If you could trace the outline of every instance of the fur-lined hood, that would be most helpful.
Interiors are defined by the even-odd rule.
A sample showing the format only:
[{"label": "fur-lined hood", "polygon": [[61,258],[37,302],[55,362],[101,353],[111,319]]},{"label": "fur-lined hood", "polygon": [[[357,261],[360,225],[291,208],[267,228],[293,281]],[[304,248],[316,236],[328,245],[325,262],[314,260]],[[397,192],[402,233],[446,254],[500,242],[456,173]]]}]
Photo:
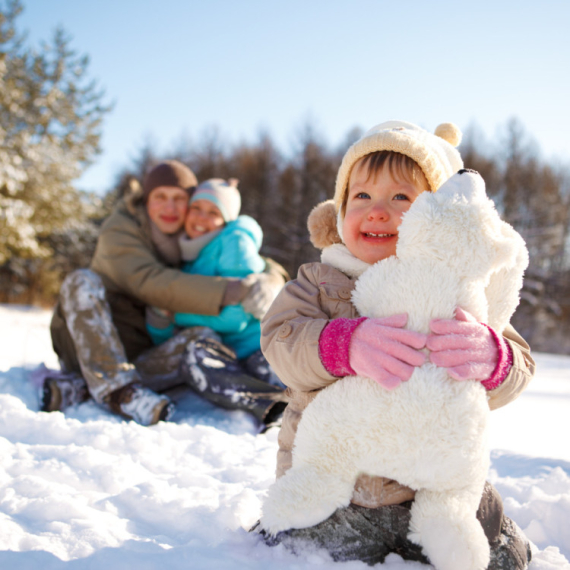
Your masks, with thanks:
[{"label": "fur-lined hood", "polygon": [[144,218],[145,217],[144,212],[146,212],[144,201],[144,195],[142,187],[136,180],[132,180],[127,188],[121,201],[123,202],[127,211],[140,222],[141,212]]},{"label": "fur-lined hood", "polygon": [[144,196],[142,187],[137,180],[133,179],[125,190],[123,196],[119,199],[114,208],[114,212],[133,219],[135,223],[139,226],[144,235],[151,239],[151,227],[144,200]]}]

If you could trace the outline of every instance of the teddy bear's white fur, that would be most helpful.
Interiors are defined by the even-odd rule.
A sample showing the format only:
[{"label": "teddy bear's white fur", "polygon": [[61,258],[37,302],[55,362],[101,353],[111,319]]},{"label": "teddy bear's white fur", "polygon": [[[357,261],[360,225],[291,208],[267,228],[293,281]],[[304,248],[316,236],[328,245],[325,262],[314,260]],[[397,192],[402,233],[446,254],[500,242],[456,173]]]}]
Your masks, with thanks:
[{"label": "teddy bear's white fur", "polygon": [[[260,523],[269,533],[312,526],[328,518],[337,508],[348,506],[357,477],[363,473],[391,478],[418,491],[412,507],[409,539],[419,544],[438,570],[484,570],[489,562],[489,545],[476,515],[489,465],[486,437],[489,409],[484,387],[478,382],[450,380],[445,370],[428,362],[415,370],[410,380],[391,391],[364,377],[347,377],[322,390],[305,410],[297,430],[291,469],[270,488]],[[483,179],[473,171],[462,171],[448,180],[436,193],[423,192],[405,215],[399,230],[397,254],[368,267],[359,277],[352,299],[360,314],[373,318],[408,312],[408,329],[429,333],[429,321],[434,318],[453,318],[456,307],[461,307],[500,333],[506,327],[518,303],[523,274],[529,259],[523,239],[500,218],[492,202],[487,198]],[[323,260],[341,270],[355,270],[346,265],[346,247],[334,244],[324,250]]]}]

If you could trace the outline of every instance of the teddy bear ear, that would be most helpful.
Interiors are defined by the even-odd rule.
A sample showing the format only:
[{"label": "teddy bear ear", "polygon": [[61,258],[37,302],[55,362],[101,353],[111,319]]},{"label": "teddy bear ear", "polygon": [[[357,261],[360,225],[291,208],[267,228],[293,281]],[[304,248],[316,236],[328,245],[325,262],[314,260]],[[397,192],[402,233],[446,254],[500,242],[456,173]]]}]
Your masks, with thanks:
[{"label": "teddy bear ear", "polygon": [[337,216],[333,200],[328,200],[315,206],[309,215],[307,222],[310,236],[310,240],[315,248],[322,249],[334,244],[343,243],[338,233],[336,224]]}]

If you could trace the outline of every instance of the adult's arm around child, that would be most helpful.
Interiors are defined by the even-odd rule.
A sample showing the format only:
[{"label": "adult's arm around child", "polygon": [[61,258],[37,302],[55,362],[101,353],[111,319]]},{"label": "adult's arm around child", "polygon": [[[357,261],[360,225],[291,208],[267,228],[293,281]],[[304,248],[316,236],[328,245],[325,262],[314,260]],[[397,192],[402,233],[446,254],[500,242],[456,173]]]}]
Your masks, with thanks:
[{"label": "adult's arm around child", "polygon": [[90,268],[102,277],[107,291],[126,294],[146,305],[155,306],[172,311],[192,312],[215,315],[219,312],[227,280],[219,277],[208,277],[200,275],[189,275],[166,265],[151,242],[148,231],[127,209],[125,205],[120,204],[112,215],[106,220],[101,229],[92,263]]}]

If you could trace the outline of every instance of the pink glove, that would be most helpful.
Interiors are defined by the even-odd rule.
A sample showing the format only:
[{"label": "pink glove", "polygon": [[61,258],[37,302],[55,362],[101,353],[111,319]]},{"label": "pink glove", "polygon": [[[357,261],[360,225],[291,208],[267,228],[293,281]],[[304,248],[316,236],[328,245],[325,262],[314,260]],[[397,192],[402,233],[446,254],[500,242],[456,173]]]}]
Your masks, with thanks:
[{"label": "pink glove", "polygon": [[450,376],[459,381],[470,379],[481,381],[487,391],[495,388],[503,382],[512,367],[512,352],[506,341],[491,328],[484,324],[480,323],[469,313],[458,307],[456,311],[455,319],[435,319],[430,322],[430,328],[432,332],[428,337],[426,346],[431,351],[430,361],[438,366],[447,368]]},{"label": "pink glove", "polygon": [[334,376],[361,375],[374,380],[387,389],[391,389],[410,379],[415,366],[421,366],[427,358],[418,350],[425,346],[427,335],[403,329],[407,321],[407,314],[402,314],[380,319],[336,319],[330,322],[322,332],[319,341],[319,348],[321,360],[329,372]]}]

